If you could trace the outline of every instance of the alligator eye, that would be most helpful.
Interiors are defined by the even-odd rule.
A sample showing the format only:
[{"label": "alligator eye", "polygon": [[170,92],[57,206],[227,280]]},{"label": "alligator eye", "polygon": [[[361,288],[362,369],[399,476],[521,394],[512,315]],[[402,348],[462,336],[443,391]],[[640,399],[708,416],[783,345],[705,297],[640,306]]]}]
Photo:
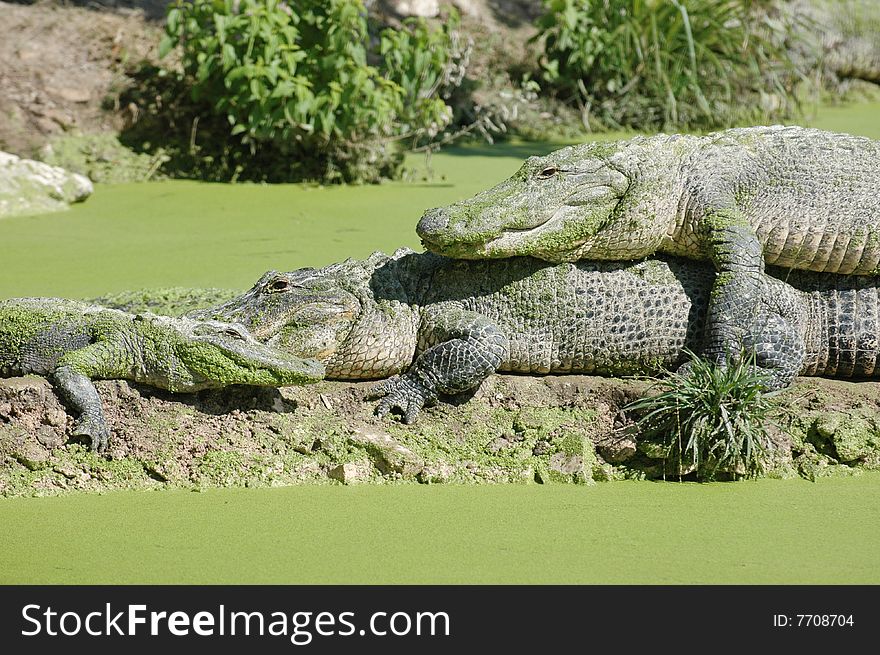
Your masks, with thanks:
[{"label": "alligator eye", "polygon": [[264,289],[267,293],[274,293],[283,292],[287,291],[289,287],[289,281],[283,278],[278,278],[273,280],[266,285]]},{"label": "alligator eye", "polygon": [[223,329],[223,334],[240,340],[244,340],[244,336],[237,330],[231,328]]},{"label": "alligator eye", "polygon": [[552,177],[558,173],[559,169],[553,166],[549,166],[544,169],[537,174],[538,179],[548,179]]}]

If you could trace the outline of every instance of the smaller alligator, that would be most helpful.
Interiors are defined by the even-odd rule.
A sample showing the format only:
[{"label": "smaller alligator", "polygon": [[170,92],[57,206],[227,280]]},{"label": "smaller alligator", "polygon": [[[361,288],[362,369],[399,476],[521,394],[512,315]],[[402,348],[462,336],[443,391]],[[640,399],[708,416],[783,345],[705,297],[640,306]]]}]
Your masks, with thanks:
[{"label": "smaller alligator", "polygon": [[108,445],[109,430],[93,379],[127,379],[175,392],[190,392],[233,385],[282,386],[315,382],[323,378],[324,368],[318,361],[301,359],[275,350],[258,342],[240,325],[210,321],[166,317],[149,314],[136,315],[69,300],[24,297],[0,302],[0,378],[34,374],[48,377],[79,416],[72,434],[91,438],[92,451],[104,451]]},{"label": "smaller alligator", "polygon": [[[454,394],[473,389],[494,371],[522,373],[656,374],[685,363],[685,349],[697,350],[702,338],[714,272],[709,265],[672,258],[635,263],[583,262],[553,265],[528,257],[471,262],[402,250],[389,257],[378,252],[365,261],[350,260],[318,269],[266,273],[251,290],[236,299],[193,315],[244,323],[258,339],[284,351],[325,362],[327,379],[386,379],[375,390],[383,398],[377,409],[380,415],[399,408],[407,423],[414,421],[423,405],[434,402],[440,394]],[[740,344],[767,375],[769,388],[787,386],[796,374],[853,377],[880,375],[878,335],[878,287],[865,278],[815,276],[824,287],[805,293],[773,277],[760,276],[766,288],[746,334],[756,335]]]}]

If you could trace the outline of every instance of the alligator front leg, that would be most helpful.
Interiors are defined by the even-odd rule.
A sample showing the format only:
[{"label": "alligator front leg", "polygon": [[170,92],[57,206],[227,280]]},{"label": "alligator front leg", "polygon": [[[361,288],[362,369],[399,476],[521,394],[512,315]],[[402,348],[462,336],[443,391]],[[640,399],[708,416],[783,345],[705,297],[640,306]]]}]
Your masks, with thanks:
[{"label": "alligator front leg", "polygon": [[739,355],[745,337],[753,333],[759,316],[762,294],[766,288],[763,255],[760,243],[752,228],[734,211],[720,211],[711,214],[707,221],[709,245],[713,260],[718,271],[711,294],[707,314],[702,355],[719,365],[731,358]]},{"label": "alligator front leg", "polygon": [[766,386],[770,389],[788,387],[803,365],[807,353],[801,328],[804,322],[803,307],[792,302],[790,297],[774,293],[774,287],[763,272],[728,272],[718,274],[713,288],[707,320],[703,356],[721,366],[732,358],[743,357],[753,359],[755,367],[766,376]]},{"label": "alligator front leg", "polygon": [[382,397],[376,408],[376,414],[382,417],[394,409],[402,410],[404,424],[414,423],[422,407],[435,403],[439,393],[454,394],[473,389],[499,367],[508,351],[508,340],[496,325],[482,315],[446,305],[428,310],[423,318],[420,341],[435,344],[424,351],[406,373],[388,379],[371,390],[370,397]]},{"label": "alligator front leg", "polygon": [[105,417],[101,401],[93,382],[93,378],[125,377],[124,354],[122,347],[108,341],[101,341],[68,353],[61,358],[51,377],[54,385],[61,393],[69,405],[78,415],[72,434],[76,436],[86,436],[90,438],[92,452],[103,452],[108,446],[110,433]]},{"label": "alligator front leg", "polygon": [[702,354],[708,359],[720,365],[741,356],[754,359],[755,365],[766,376],[768,388],[782,388],[790,383],[803,365],[806,350],[800,326],[804,318],[799,315],[800,309],[778,293],[778,288],[765,273],[764,253],[759,237],[734,199],[724,193],[714,194],[709,187],[704,197],[706,210],[702,222],[704,238],[718,273],[710,296]]}]

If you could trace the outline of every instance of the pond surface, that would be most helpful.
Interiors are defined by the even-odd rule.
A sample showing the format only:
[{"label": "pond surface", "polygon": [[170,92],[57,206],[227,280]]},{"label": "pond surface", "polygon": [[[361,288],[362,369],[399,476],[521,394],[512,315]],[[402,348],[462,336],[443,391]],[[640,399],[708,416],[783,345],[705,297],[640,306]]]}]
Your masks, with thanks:
[{"label": "pond surface", "polygon": [[[586,487],[525,486],[238,489],[186,492],[119,493],[35,499],[0,499],[0,583],[305,582],[594,583],[880,583],[880,472],[842,479],[743,482],[734,484],[609,483]],[[92,296],[119,290],[172,285],[246,288],[268,268],[288,270],[406,246],[419,248],[413,227],[424,209],[471,195],[511,174],[526,156],[548,151],[560,144],[506,144],[455,149],[432,158],[433,174],[425,179],[423,163],[413,181],[372,186],[324,189],[297,185],[220,185],[181,181],[98,187],[93,198],[65,213],[0,221],[0,297],[31,295]],[[880,138],[880,104],[822,110],[812,123],[819,127]]]},{"label": "pond surface", "polygon": [[723,484],[627,482],[597,484],[589,487],[527,485],[463,486],[308,487],[212,490],[204,492],[121,492],[42,499],[0,500],[0,583],[711,583],[880,583],[880,472],[855,477],[823,479],[815,483],[802,480],[769,480]]}]

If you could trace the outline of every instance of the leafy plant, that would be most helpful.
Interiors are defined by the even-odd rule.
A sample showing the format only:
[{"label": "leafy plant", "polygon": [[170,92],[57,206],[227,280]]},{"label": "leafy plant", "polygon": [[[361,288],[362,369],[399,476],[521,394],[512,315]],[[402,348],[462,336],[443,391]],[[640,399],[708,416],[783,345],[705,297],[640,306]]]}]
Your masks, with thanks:
[{"label": "leafy plant", "polygon": [[797,108],[795,87],[801,77],[787,51],[797,32],[789,21],[798,21],[794,13],[777,14],[768,0],[545,0],[546,14],[538,21],[539,33],[536,38],[544,43],[543,80],[556,92],[580,104],[586,126],[594,116],[608,126],[647,129],[680,127],[693,128],[725,126],[739,121],[765,119],[786,115]]},{"label": "leafy plant", "polygon": [[772,448],[768,425],[775,408],[770,394],[765,393],[766,377],[753,366],[754,359],[744,356],[730,360],[722,367],[690,354],[692,358],[688,372],[675,373],[658,383],[661,393],[634,401],[624,408],[641,416],[636,423],[643,438],[660,442],[665,449],[667,460],[674,464],[680,475],[694,470],[700,479],[715,479],[719,474],[757,476],[763,473]]},{"label": "leafy plant", "polygon": [[[193,166],[210,179],[373,181],[397,175],[403,157],[398,140],[432,138],[449,123],[452,113],[440,94],[456,64],[450,44],[457,21],[451,19],[434,31],[422,21],[409,21],[402,30],[383,30],[376,48],[371,42],[365,9],[361,0],[194,0],[178,1],[169,8],[161,55],[180,47],[182,72],[165,71],[167,93],[157,104],[146,93],[145,103],[170,125],[179,142],[187,139]],[[186,121],[160,115],[173,107],[188,110]],[[172,154],[172,164],[184,164],[188,153]],[[180,90],[189,89],[190,101],[180,99]]]}]

